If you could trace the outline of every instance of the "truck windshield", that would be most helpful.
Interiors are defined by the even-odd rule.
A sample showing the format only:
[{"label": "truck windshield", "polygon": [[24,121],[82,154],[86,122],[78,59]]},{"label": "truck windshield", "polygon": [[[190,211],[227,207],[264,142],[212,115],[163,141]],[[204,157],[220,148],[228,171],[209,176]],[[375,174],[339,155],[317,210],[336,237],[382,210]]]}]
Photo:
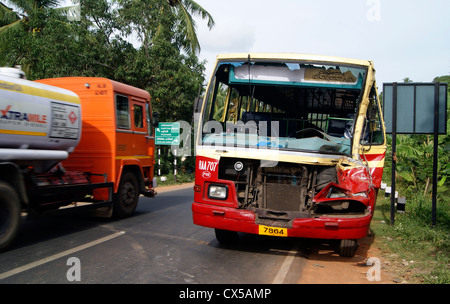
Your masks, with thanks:
[{"label": "truck windshield", "polygon": [[356,66],[330,65],[294,62],[220,62],[211,80],[203,111],[202,145],[246,147],[252,148],[261,147],[275,147],[279,149],[338,154],[350,154],[354,122],[367,72],[366,67]]}]

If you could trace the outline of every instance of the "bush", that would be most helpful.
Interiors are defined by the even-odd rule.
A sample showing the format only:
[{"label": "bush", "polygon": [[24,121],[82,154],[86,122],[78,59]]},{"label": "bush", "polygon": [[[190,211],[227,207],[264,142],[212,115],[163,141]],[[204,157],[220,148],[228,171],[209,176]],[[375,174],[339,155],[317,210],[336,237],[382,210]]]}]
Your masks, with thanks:
[{"label": "bush", "polygon": [[195,178],[195,174],[193,173],[185,173],[177,174],[176,181],[175,183],[175,177],[173,173],[169,173],[169,174],[162,175],[167,179],[165,181],[161,181],[161,177],[157,177],[157,185],[159,186],[163,186],[179,184],[186,183],[194,182]]}]

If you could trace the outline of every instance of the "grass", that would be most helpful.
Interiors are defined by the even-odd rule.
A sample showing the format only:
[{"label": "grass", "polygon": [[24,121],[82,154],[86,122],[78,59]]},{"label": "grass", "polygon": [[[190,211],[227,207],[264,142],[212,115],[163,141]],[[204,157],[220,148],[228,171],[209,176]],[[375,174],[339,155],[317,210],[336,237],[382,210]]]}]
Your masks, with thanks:
[{"label": "grass", "polygon": [[431,198],[420,196],[408,198],[406,202],[405,213],[395,213],[395,224],[390,226],[390,198],[385,198],[380,195],[378,200],[374,217],[370,228],[380,240],[384,249],[389,252],[389,256],[395,260],[392,266],[397,274],[409,283],[444,284],[450,284],[450,202],[449,198],[437,200],[437,222],[435,226],[431,226]]},{"label": "grass", "polygon": [[[175,182],[175,177],[173,173],[171,173],[167,174],[161,176],[157,176],[155,175],[157,178],[157,185],[160,186],[176,185],[178,184],[194,182],[195,178],[195,174],[193,173],[186,173],[184,172],[176,175],[176,180]],[[163,176],[167,179],[165,181],[161,181],[162,176]]]}]

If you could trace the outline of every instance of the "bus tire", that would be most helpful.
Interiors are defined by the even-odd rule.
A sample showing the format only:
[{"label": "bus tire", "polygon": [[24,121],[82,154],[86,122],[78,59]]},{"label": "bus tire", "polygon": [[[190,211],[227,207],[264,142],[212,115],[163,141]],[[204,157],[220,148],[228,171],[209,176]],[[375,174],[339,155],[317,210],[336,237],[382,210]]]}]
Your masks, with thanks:
[{"label": "bus tire", "polygon": [[353,257],[358,247],[358,243],[357,240],[349,239],[344,239],[340,241],[339,250],[339,255],[342,257]]},{"label": "bus tire", "polygon": [[0,181],[0,251],[8,247],[16,236],[19,229],[20,223],[20,209],[21,211],[20,202],[18,196],[15,190],[8,183]]},{"label": "bus tire", "polygon": [[218,242],[222,244],[227,244],[236,242],[238,239],[238,237],[237,232],[233,231],[219,229],[215,229],[215,235]]},{"label": "bus tire", "polygon": [[125,172],[122,176],[120,180],[119,187],[117,192],[114,196],[113,203],[113,217],[118,218],[123,218],[131,216],[135,211],[137,206],[140,193],[136,176],[131,172]]}]

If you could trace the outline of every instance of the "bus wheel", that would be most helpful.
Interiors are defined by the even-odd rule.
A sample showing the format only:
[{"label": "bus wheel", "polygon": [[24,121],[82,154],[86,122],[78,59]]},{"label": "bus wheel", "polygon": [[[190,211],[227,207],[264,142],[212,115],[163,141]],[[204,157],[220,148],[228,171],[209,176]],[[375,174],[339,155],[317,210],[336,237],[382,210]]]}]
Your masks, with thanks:
[{"label": "bus wheel", "polygon": [[343,257],[353,257],[358,247],[358,243],[357,240],[349,239],[344,239],[340,241],[339,250],[339,255]]},{"label": "bus wheel", "polygon": [[7,183],[0,181],[0,250],[5,249],[12,242],[16,235],[19,229],[20,221],[20,204],[19,199],[15,190]]},{"label": "bus wheel", "polygon": [[224,244],[236,242],[238,238],[237,232],[233,231],[224,230],[220,229],[215,229],[215,233],[217,241],[220,243]]},{"label": "bus wheel", "polygon": [[117,218],[124,218],[129,216],[133,214],[137,206],[140,193],[139,191],[138,184],[136,177],[132,172],[126,172],[122,175],[117,193],[114,195],[114,199],[113,216]]}]

